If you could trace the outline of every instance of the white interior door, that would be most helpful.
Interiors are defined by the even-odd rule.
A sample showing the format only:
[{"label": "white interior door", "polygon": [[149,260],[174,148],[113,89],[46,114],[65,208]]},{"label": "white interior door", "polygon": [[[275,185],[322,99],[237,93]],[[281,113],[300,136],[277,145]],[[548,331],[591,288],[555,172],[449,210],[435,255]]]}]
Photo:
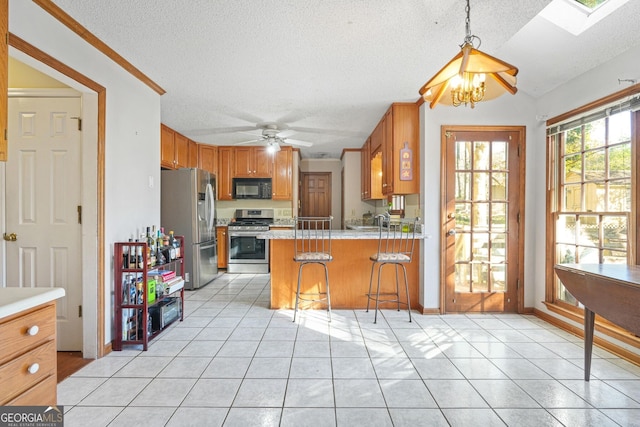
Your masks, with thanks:
[{"label": "white interior door", "polygon": [[8,144],[9,148],[6,170],[6,234],[15,233],[16,241],[6,241],[7,286],[26,287],[64,287],[67,295],[57,301],[58,351],[82,351],[82,320],[78,311],[82,301],[81,270],[81,225],[78,211],[81,199],[81,136],[78,128],[81,106],[80,98],[10,98],[9,104]]}]

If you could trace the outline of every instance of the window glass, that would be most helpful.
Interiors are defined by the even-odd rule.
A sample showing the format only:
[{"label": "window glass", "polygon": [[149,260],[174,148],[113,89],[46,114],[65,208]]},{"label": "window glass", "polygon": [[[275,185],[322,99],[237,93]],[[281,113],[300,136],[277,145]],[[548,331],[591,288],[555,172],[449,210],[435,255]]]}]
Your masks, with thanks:
[{"label": "window glass", "polygon": [[[631,132],[632,114],[628,111],[609,115],[605,109],[605,114],[601,114],[592,120],[550,136],[550,141],[556,144],[560,162],[555,163],[559,169],[553,175],[560,177],[554,193],[559,195],[557,202],[558,210],[555,223],[555,259],[557,263],[629,263],[629,225],[631,210],[632,183]],[[560,281],[556,279],[554,295],[556,299],[577,306],[577,301],[569,294]]]}]

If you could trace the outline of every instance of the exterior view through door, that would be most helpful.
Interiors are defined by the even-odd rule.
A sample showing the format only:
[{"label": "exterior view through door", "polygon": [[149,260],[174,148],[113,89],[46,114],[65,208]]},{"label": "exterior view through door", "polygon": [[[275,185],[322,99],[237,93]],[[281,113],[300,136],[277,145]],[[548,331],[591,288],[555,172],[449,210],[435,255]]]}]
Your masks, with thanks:
[{"label": "exterior view through door", "polygon": [[523,310],[522,288],[520,284],[523,268],[523,257],[524,167],[524,127],[459,127],[449,126],[442,128],[442,151],[444,155],[443,180],[445,187],[445,195],[442,214],[443,280],[444,312],[514,312]]}]

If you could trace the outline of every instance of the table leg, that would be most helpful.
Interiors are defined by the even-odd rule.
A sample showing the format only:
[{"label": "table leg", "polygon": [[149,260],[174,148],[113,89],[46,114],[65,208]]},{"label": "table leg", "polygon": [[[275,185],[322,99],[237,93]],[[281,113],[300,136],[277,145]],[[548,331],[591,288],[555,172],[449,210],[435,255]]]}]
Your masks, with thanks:
[{"label": "table leg", "polygon": [[594,331],[594,327],[595,313],[585,307],[584,314],[584,359],[585,381],[590,381],[590,371],[591,367],[592,351]]}]

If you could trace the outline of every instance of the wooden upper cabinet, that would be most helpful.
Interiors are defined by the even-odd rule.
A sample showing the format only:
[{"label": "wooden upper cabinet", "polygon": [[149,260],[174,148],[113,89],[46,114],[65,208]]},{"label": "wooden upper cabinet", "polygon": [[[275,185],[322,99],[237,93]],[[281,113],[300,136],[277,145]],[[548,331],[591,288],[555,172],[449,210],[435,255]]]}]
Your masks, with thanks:
[{"label": "wooden upper cabinet", "polygon": [[175,169],[175,138],[174,140],[175,133],[172,129],[162,124],[161,125],[161,167],[172,169]]},{"label": "wooden upper cabinet", "polygon": [[272,200],[292,200],[292,176],[293,152],[292,147],[286,146],[274,154],[274,162],[272,178]]},{"label": "wooden upper cabinet", "polygon": [[[161,123],[161,168],[176,169],[190,167],[190,140],[186,137]],[[194,145],[198,146],[195,142],[191,141]]]},{"label": "wooden upper cabinet", "polygon": [[361,200],[370,200],[371,181],[371,177],[370,172],[371,163],[370,148],[371,139],[369,137],[361,149]]},{"label": "wooden upper cabinet", "polygon": [[232,188],[234,168],[234,163],[235,151],[233,147],[221,146],[218,149],[218,171],[217,175],[218,197],[219,200],[232,200]]},{"label": "wooden upper cabinet", "polygon": [[189,161],[189,141],[187,137],[176,132],[174,137],[175,143],[175,168],[183,168],[188,167]]},{"label": "wooden upper cabinet", "polygon": [[191,168],[197,168],[198,166],[198,145],[195,141],[189,140],[188,141],[188,167]]},{"label": "wooden upper cabinet", "polygon": [[420,192],[419,173],[419,107],[414,103],[393,103],[384,115],[361,150],[361,196],[362,200],[381,199],[389,195],[416,194]]},{"label": "wooden upper cabinet", "polygon": [[[0,132],[0,161],[7,162],[8,152],[8,146],[6,138],[8,118],[7,119],[8,103],[8,47],[7,43],[3,41],[0,45]],[[8,30],[8,0],[0,0],[0,33],[4,40],[7,40]]]},{"label": "wooden upper cabinet", "polygon": [[198,167],[205,170],[209,171],[210,173],[217,174],[218,166],[218,147],[210,145],[202,144],[198,144]]},{"label": "wooden upper cabinet", "polygon": [[235,147],[234,177],[271,177],[271,167],[272,159],[270,153],[268,153],[266,147],[250,146],[245,147]]},{"label": "wooden upper cabinet", "polygon": [[383,156],[382,161],[382,191],[384,195],[390,195],[415,194],[420,192],[419,171],[419,107],[414,103],[393,103],[383,118],[384,124],[384,137],[382,145]]}]

